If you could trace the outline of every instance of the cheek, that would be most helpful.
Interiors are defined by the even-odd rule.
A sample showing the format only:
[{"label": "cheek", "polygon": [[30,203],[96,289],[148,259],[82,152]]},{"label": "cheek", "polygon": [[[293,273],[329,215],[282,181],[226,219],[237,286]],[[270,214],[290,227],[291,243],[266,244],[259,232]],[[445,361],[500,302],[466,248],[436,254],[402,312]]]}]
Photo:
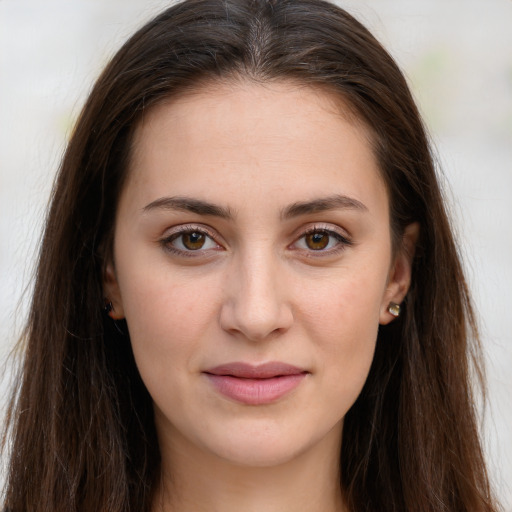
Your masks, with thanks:
[{"label": "cheek", "polygon": [[[178,375],[170,371],[174,368],[186,369],[191,367],[194,350],[200,339],[216,317],[215,292],[219,288],[202,279],[200,287],[191,285],[191,280],[171,272],[166,268],[153,267],[144,269],[121,269],[120,280],[124,285],[121,289],[123,306],[136,361],[143,379],[150,373],[151,380],[161,378],[168,380],[170,375]],[[121,279],[127,271],[130,279],[125,280]]]},{"label": "cheek", "polygon": [[319,374],[325,379],[324,387],[327,391],[326,399],[338,404],[344,414],[356,399],[366,380],[373,358],[379,325],[380,306],[386,285],[386,272],[368,268],[363,271],[341,277],[325,286],[322,294],[317,292],[309,295],[303,311],[303,315],[309,338],[316,340]]},{"label": "cheek", "polygon": [[376,265],[362,266],[358,269],[340,272],[337,276],[325,278],[309,289],[302,299],[301,314],[310,326],[318,332],[324,332],[331,339],[341,335],[345,343],[354,338],[363,341],[368,337],[364,333],[371,332],[376,333],[378,327],[381,304],[385,294],[387,279],[386,267],[376,268]]}]

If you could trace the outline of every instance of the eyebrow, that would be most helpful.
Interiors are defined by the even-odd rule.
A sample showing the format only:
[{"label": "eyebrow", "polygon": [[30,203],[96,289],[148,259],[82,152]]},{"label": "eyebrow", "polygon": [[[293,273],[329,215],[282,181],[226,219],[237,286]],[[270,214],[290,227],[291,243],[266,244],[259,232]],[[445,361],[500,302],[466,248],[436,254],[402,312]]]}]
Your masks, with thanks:
[{"label": "eyebrow", "polygon": [[[219,217],[223,219],[232,220],[234,216],[231,209],[202,200],[186,197],[163,197],[151,202],[143,208],[143,212],[147,212],[160,209],[173,211],[174,210],[191,212],[200,215]],[[367,212],[368,208],[361,202],[353,198],[343,195],[333,195],[327,197],[314,199],[309,201],[299,202],[294,203],[285,208],[281,213],[281,219],[289,219],[304,215],[339,209],[346,209]]]},{"label": "eyebrow", "polygon": [[162,197],[150,203],[143,208],[143,212],[147,212],[160,209],[165,210],[171,210],[185,211],[201,215],[219,217],[225,219],[232,219],[233,215],[230,209],[201,200],[187,197]]},{"label": "eyebrow", "polygon": [[280,216],[284,219],[288,219],[303,215],[316,213],[338,209],[343,209],[354,210],[364,212],[368,212],[368,208],[361,202],[353,198],[343,195],[336,194],[331,196],[310,200],[312,201],[298,202],[294,203],[283,210]]}]

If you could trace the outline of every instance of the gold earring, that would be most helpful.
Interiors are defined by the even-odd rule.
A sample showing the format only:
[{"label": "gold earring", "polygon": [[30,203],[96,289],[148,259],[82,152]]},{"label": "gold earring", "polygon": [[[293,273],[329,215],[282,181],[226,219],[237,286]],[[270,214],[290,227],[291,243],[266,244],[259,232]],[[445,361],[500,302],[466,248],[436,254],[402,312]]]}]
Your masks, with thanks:
[{"label": "gold earring", "polygon": [[401,306],[398,304],[394,302],[390,302],[388,306],[388,312],[395,317],[399,317],[401,312]]}]

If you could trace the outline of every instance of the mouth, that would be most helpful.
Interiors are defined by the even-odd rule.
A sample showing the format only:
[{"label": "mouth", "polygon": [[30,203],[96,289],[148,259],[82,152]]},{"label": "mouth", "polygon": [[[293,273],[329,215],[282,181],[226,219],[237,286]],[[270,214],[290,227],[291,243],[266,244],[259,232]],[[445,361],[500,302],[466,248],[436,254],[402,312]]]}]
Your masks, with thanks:
[{"label": "mouth", "polygon": [[215,390],[227,398],[246,405],[261,405],[273,403],[284,397],[300,385],[309,372],[301,368],[281,362],[272,362],[254,366],[250,364],[239,362],[234,362],[214,367],[203,372]]}]

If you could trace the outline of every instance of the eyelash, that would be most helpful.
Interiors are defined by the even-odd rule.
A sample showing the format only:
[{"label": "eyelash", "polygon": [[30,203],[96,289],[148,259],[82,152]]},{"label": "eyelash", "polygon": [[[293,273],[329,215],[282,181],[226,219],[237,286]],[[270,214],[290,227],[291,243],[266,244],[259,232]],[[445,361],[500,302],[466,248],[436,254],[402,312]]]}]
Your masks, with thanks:
[{"label": "eyelash", "polygon": [[[215,237],[210,231],[201,226],[191,225],[187,225],[179,228],[167,237],[163,238],[160,242],[164,249],[173,254],[183,257],[202,257],[206,251],[217,250],[223,246],[216,242]],[[346,237],[336,231],[323,226],[312,226],[305,231],[288,247],[292,247],[310,235],[319,234],[323,234],[336,240],[336,245],[328,249],[294,248],[294,250],[304,252],[309,257],[319,257],[335,255],[353,245],[353,242]],[[196,250],[188,249],[190,250],[178,249],[171,244],[186,234],[198,233],[203,235],[216,244],[217,248],[211,248],[205,249],[199,248]]]},{"label": "eyelash", "polygon": [[308,257],[319,257],[332,256],[337,254],[349,247],[353,245],[353,242],[345,236],[338,232],[325,226],[314,225],[301,234],[301,235],[292,245],[296,244],[300,241],[304,239],[309,235],[318,234],[322,234],[335,239],[337,243],[334,247],[327,249],[320,249],[316,250],[308,248],[304,249],[297,249],[306,253]]},{"label": "eyelash", "polygon": [[187,234],[198,233],[206,237],[215,243],[217,247],[223,247],[215,241],[215,236],[209,231],[202,226],[190,225],[180,227],[170,235],[162,239],[160,242],[164,249],[175,255],[185,257],[191,257],[189,258],[204,256],[204,251],[219,250],[216,248],[203,250],[199,249],[195,250],[185,250],[177,248],[172,245],[172,242]]}]

